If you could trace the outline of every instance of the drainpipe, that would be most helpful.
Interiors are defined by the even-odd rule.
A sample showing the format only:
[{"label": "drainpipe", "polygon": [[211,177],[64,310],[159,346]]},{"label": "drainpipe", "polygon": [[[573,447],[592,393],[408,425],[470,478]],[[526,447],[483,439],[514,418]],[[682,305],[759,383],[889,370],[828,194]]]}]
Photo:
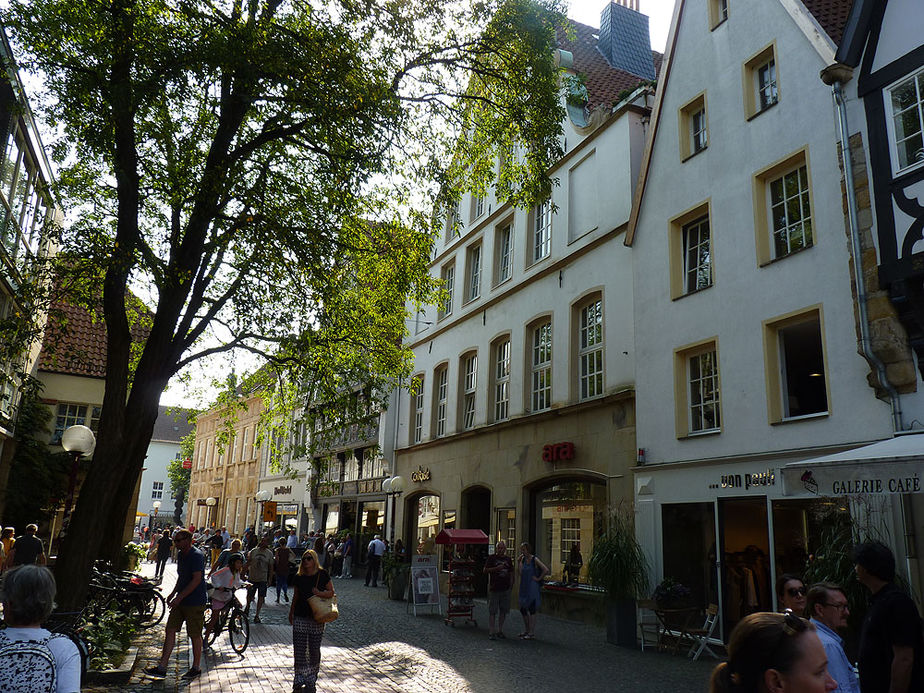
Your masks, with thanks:
[{"label": "drainpipe", "polygon": [[[900,396],[887,377],[885,366],[878,357],[874,355],[870,347],[869,328],[866,301],[866,293],[861,264],[861,246],[859,234],[857,204],[852,167],[853,165],[849,144],[849,132],[841,77],[835,72],[834,78],[831,82],[837,117],[844,166],[849,228],[854,262],[854,277],[857,290],[861,339],[861,345],[864,355],[875,368],[880,383],[888,393],[891,402],[893,433],[904,432],[904,427]],[[914,564],[916,539],[913,513],[910,496],[903,493],[900,497],[900,509],[903,525],[906,574],[910,584],[915,584],[915,568]],[[824,71],[821,78],[826,81]]]},{"label": "drainpipe", "polygon": [[888,394],[891,402],[893,432],[897,433],[904,430],[900,396],[888,379],[885,366],[872,350],[870,344],[866,291],[862,267],[862,251],[859,232],[857,204],[852,167],[853,163],[850,151],[846,108],[840,79],[836,79],[832,85],[844,166],[849,228],[853,258],[853,270],[859,310],[859,320],[861,348],[864,356],[874,367],[880,383]]}]

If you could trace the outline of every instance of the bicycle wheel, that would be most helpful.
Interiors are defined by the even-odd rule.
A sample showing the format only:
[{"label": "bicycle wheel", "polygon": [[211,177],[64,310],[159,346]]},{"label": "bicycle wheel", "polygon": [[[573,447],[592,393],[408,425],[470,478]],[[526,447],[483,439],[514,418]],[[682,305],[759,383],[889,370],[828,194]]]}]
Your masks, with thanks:
[{"label": "bicycle wheel", "polygon": [[239,654],[243,654],[249,642],[249,623],[246,617],[242,611],[235,609],[232,613],[228,625],[228,630],[230,642],[233,650]]},{"label": "bicycle wheel", "polygon": [[143,617],[142,627],[147,628],[159,624],[164,617],[166,610],[166,606],[164,598],[159,592],[154,592],[147,596],[147,600],[145,604],[145,613]]},{"label": "bicycle wheel", "polygon": [[[225,624],[226,617],[221,613],[219,611],[213,630],[208,635],[205,640],[205,642],[209,647],[214,643]],[[205,614],[205,621],[207,624],[211,617],[212,612],[210,608],[207,608]]]}]

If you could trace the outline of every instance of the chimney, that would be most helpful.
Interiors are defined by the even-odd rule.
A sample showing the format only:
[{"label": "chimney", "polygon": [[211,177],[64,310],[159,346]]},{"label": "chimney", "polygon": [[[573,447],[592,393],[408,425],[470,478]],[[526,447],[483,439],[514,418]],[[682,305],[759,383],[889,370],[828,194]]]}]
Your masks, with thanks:
[{"label": "chimney", "polygon": [[649,18],[638,11],[639,0],[618,0],[607,5],[602,12],[597,48],[603,55],[611,67],[624,71],[643,79],[654,80],[656,75],[650,42]]}]

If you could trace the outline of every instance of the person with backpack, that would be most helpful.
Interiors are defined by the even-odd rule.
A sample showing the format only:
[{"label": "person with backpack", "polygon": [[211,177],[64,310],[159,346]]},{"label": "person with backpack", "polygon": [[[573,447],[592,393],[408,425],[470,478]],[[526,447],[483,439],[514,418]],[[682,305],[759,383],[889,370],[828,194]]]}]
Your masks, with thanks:
[{"label": "person with backpack", "polygon": [[17,567],[5,573],[3,588],[4,619],[8,627],[0,631],[0,673],[3,681],[2,691],[30,692],[79,693],[81,685],[81,657],[78,648],[67,636],[54,634],[41,627],[53,609],[56,585],[52,572],[45,567],[31,564]]}]

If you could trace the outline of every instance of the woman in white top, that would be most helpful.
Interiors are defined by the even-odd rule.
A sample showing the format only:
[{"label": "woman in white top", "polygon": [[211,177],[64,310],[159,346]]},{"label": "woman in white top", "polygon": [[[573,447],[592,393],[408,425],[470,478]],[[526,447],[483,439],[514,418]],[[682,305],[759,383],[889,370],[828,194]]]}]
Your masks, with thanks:
[{"label": "woman in white top", "polygon": [[233,553],[229,557],[227,566],[215,572],[211,577],[211,582],[214,589],[211,598],[211,618],[206,626],[204,636],[206,640],[217,622],[218,614],[226,605],[230,601],[235,590],[243,587],[240,576],[244,563],[243,555],[239,553]]},{"label": "woman in white top", "polygon": [[[0,637],[0,646],[9,641],[30,641],[40,643],[48,648],[54,661],[55,693],[80,693],[81,657],[76,645],[66,636],[56,636],[40,626],[53,610],[56,585],[52,572],[43,566],[33,565],[22,565],[6,573],[4,577],[3,592],[4,619],[8,626]],[[27,687],[31,685],[37,672],[27,668],[22,671],[8,670],[1,672],[7,686],[14,690],[19,686]]]}]

